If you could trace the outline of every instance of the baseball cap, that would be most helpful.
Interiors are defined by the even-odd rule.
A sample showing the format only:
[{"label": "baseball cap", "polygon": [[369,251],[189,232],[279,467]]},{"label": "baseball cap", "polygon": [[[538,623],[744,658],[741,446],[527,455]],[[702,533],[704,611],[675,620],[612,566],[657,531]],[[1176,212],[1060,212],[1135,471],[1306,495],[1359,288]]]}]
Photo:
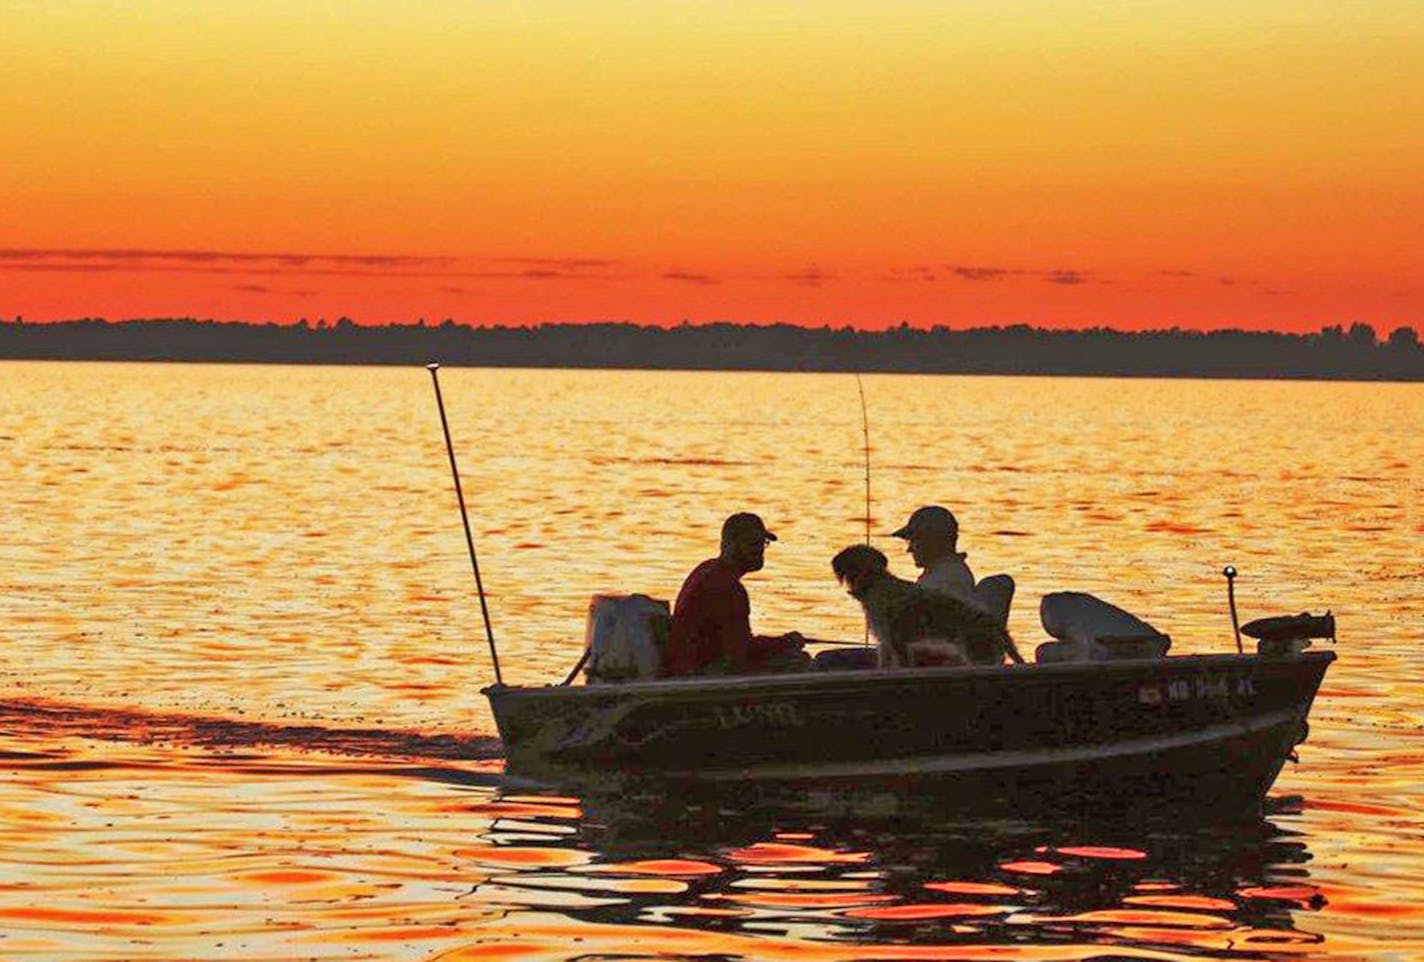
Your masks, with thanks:
[{"label": "baseball cap", "polygon": [[916,509],[902,527],[893,532],[891,536],[905,539],[925,535],[939,535],[951,537],[957,536],[958,524],[954,515],[947,509],[938,505],[927,505]]},{"label": "baseball cap", "polygon": [[778,540],[775,534],[767,530],[761,518],[756,514],[748,512],[741,512],[730,515],[722,525],[721,537],[725,540],[729,538],[746,539],[761,537],[764,541],[771,542]]}]

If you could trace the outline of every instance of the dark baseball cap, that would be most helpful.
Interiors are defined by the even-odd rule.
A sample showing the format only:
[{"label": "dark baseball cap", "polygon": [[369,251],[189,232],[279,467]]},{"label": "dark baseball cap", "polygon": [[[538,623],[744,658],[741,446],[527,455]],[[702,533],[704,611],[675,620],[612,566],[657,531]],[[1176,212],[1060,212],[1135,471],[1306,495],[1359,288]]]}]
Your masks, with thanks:
[{"label": "dark baseball cap", "polygon": [[947,509],[938,505],[926,505],[915,510],[904,525],[892,533],[893,537],[908,539],[926,535],[957,536],[958,530],[957,518]]},{"label": "dark baseball cap", "polygon": [[760,517],[756,514],[748,512],[740,512],[731,515],[723,523],[721,534],[723,540],[734,538],[740,540],[758,537],[767,542],[773,542],[778,540],[776,535],[768,530]]}]

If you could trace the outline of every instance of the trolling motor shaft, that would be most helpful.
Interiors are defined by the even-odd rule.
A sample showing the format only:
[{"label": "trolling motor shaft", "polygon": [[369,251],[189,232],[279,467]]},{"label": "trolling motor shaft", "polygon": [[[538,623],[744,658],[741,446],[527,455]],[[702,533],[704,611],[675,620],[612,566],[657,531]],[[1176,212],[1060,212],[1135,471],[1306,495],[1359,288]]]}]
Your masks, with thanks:
[{"label": "trolling motor shaft", "polygon": [[1236,606],[1234,592],[1234,581],[1237,575],[1236,569],[1231,565],[1227,565],[1223,570],[1223,574],[1227,580],[1228,592],[1228,602],[1238,654],[1245,654],[1241,638],[1241,633]]}]

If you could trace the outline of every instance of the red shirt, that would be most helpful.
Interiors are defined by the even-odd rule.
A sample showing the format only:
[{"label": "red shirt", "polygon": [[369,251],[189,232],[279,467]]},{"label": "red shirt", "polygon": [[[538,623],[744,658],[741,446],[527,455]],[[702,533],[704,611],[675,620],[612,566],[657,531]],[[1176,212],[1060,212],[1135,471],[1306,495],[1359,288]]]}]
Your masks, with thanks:
[{"label": "red shirt", "polygon": [[743,671],[750,661],[752,642],[748,595],[740,580],[740,571],[720,557],[701,562],[687,577],[675,601],[663,673],[668,676],[699,674],[711,669]]}]

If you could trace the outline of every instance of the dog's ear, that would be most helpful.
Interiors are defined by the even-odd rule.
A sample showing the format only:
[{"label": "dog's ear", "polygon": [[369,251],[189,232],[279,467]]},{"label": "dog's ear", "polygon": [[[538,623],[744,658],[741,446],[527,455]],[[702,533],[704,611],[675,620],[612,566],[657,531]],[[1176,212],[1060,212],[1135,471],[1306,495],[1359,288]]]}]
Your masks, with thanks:
[{"label": "dog's ear", "polygon": [[883,553],[868,545],[858,544],[843,549],[832,560],[832,568],[837,578],[842,584],[863,581],[870,575],[888,572],[888,560]]},{"label": "dog's ear", "polygon": [[888,559],[884,553],[868,545],[862,546],[866,559],[866,568],[867,572],[888,572]]}]

